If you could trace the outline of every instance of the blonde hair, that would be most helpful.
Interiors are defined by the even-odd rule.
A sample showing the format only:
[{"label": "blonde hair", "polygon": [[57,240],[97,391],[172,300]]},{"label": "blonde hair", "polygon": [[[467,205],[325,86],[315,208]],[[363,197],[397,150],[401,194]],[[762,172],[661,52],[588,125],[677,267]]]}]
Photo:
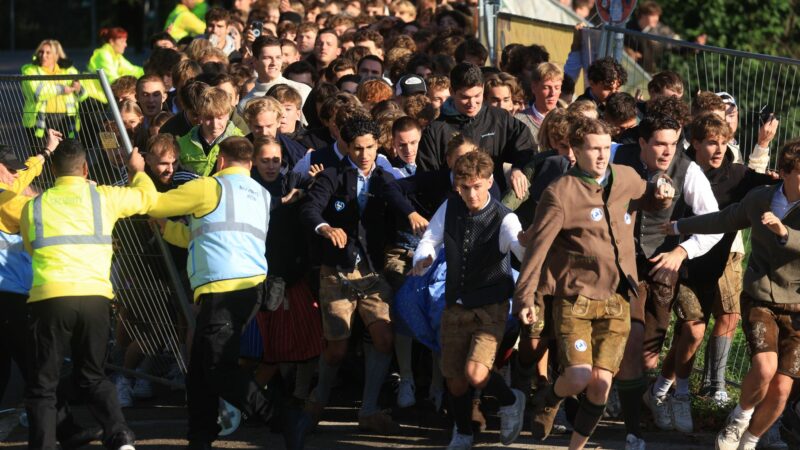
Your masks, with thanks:
[{"label": "blonde hair", "polygon": [[200,57],[204,50],[212,48],[212,45],[208,39],[200,38],[192,40],[190,44],[186,47],[185,52],[188,58],[195,61],[199,61]]},{"label": "blonde hair", "polygon": [[532,73],[531,78],[532,82],[539,82],[559,80],[563,82],[564,76],[564,72],[559,66],[549,62],[543,62],[536,66]]},{"label": "blonde hair", "polygon": [[249,124],[254,121],[259,114],[263,112],[275,112],[278,121],[284,116],[285,112],[283,105],[276,99],[270,96],[266,96],[257,98],[250,101],[245,105],[244,114],[245,121]]},{"label": "blonde hair", "polygon": [[41,65],[41,61],[39,61],[38,56],[40,50],[46,45],[50,46],[52,51],[58,56],[58,59],[65,59],[66,55],[64,51],[62,46],[58,40],[52,39],[46,39],[41,41],[34,51],[34,60],[37,65]]},{"label": "blonde hair", "polygon": [[128,113],[132,113],[136,115],[140,118],[144,118],[143,113],[139,105],[133,100],[128,99],[122,100],[119,104],[119,110],[120,114]]},{"label": "blonde hair", "polygon": [[416,16],[417,14],[417,8],[413,3],[408,0],[401,0],[394,3],[389,7],[393,15],[396,15],[401,12],[406,12],[411,13]]},{"label": "blonde hair", "polygon": [[599,113],[596,105],[593,101],[589,100],[578,100],[569,105],[567,111],[572,114],[581,115],[595,119],[599,118]]},{"label": "blonde hair", "polygon": [[228,115],[232,112],[233,107],[231,103],[231,99],[228,93],[218,87],[211,87],[204,91],[198,100],[196,111],[199,117],[216,117]]},{"label": "blonde hair", "polygon": [[557,108],[546,115],[541,124],[537,138],[539,143],[539,151],[545,151],[551,149],[555,149],[557,143],[569,137],[570,117],[570,113],[563,109]]}]

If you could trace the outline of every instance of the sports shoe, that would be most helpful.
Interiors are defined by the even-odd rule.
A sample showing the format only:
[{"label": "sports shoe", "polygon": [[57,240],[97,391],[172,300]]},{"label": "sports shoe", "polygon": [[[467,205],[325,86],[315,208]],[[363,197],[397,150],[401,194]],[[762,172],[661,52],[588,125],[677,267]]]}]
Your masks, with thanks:
[{"label": "sports shoe", "polygon": [[510,389],[515,397],[515,402],[510,405],[500,407],[498,413],[501,419],[500,440],[503,445],[510,445],[516,440],[522,430],[526,400],[524,394],[520,391],[516,389]]},{"label": "sports shoe", "polygon": [[125,408],[133,406],[133,393],[132,389],[131,382],[127,377],[121,374],[117,374],[115,382],[119,404],[121,408]]},{"label": "sports shoe", "polygon": [[369,431],[384,435],[393,435],[398,433],[401,431],[401,427],[384,411],[378,411],[378,412],[365,416],[360,416],[359,419],[358,428],[363,431]]},{"label": "sports shoe", "polygon": [[566,434],[572,431],[572,428],[567,417],[565,409],[563,405],[561,405],[558,410],[556,414],[552,429],[551,434]]},{"label": "sports shoe", "polygon": [[691,398],[687,395],[674,395],[669,398],[669,410],[671,410],[672,420],[672,424],[675,429],[683,433],[689,433],[693,432],[693,424],[691,412]]},{"label": "sports shoe", "polygon": [[646,450],[646,445],[644,440],[632,434],[627,434],[626,439],[625,450]]},{"label": "sports shoe", "polygon": [[136,399],[149,399],[154,397],[153,386],[151,381],[143,378],[138,378],[133,387],[133,397]]},{"label": "sports shoe", "polygon": [[782,424],[780,419],[775,421],[775,422],[761,438],[755,448],[759,450],[785,450],[789,449],[789,445],[782,438],[780,431]]},{"label": "sports shoe", "polygon": [[469,450],[472,448],[473,440],[473,435],[465,435],[457,433],[457,429],[454,424],[451,442],[450,442],[446,450]]},{"label": "sports shoe", "polygon": [[412,406],[416,404],[415,391],[415,385],[413,379],[401,379],[398,387],[397,398],[397,403],[398,407],[403,408],[407,408]]},{"label": "sports shoe", "polygon": [[135,437],[132,431],[127,430],[123,430],[116,433],[109,439],[104,443],[106,448],[113,450],[135,450],[134,444],[135,442]]},{"label": "sports shoe", "polygon": [[749,422],[735,420],[731,413],[726,420],[725,426],[723,428],[716,437],[715,450],[738,450],[742,435],[746,430],[749,424]]},{"label": "sports shoe", "polygon": [[551,389],[549,386],[545,388],[538,390],[533,400],[533,410],[531,416],[531,429],[532,437],[536,439],[543,440],[547,438],[553,429],[553,423],[563,400],[559,400],[554,402],[548,402],[548,394]]},{"label": "sports shoe", "polygon": [[604,417],[611,418],[616,418],[620,416],[621,412],[621,405],[617,388],[616,384],[612,384],[612,387],[610,391],[605,410]]},{"label": "sports shoe", "polygon": [[714,392],[712,399],[714,403],[718,406],[722,407],[727,405],[730,401],[727,391],[722,390]]},{"label": "sports shoe", "polygon": [[651,411],[656,425],[659,429],[667,431],[672,430],[674,427],[668,399],[666,395],[657,397],[652,394],[652,387],[648,387],[643,396],[643,401]]}]

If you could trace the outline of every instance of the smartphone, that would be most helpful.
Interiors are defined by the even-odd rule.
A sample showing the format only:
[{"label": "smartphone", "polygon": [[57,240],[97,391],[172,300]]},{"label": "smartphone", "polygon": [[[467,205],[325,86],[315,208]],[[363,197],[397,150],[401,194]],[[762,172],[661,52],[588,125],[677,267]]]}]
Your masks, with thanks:
[{"label": "smartphone", "polygon": [[759,111],[760,122],[762,125],[769,121],[772,117],[777,118],[777,115],[772,116],[774,112],[772,107],[768,104],[763,106]]},{"label": "smartphone", "polygon": [[257,38],[261,36],[263,28],[263,22],[261,21],[252,21],[250,27],[255,37]]}]

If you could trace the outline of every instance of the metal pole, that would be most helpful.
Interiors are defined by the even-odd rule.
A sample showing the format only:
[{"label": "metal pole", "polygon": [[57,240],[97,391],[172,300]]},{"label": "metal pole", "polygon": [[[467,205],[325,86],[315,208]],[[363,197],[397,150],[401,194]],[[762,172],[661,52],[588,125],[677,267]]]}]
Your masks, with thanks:
[{"label": "metal pole", "polygon": [[486,35],[486,39],[489,49],[489,56],[492,64],[496,66],[498,61],[497,42],[497,24],[498,14],[500,7],[500,0],[485,0],[484,5],[484,20]]},{"label": "metal pole", "polygon": [[[171,254],[163,239],[159,230],[155,229],[154,232],[155,238],[166,267],[174,291],[176,295],[176,301],[178,308],[185,317],[188,330],[193,330],[195,321],[194,317],[189,308],[189,301],[187,296],[180,281],[180,277],[172,259]],[[97,73],[100,79],[100,83],[107,98],[110,109],[115,122],[120,132],[119,134],[122,141],[122,145],[129,156],[132,152],[132,146],[116,103],[107,78],[103,70],[99,69]]]}]

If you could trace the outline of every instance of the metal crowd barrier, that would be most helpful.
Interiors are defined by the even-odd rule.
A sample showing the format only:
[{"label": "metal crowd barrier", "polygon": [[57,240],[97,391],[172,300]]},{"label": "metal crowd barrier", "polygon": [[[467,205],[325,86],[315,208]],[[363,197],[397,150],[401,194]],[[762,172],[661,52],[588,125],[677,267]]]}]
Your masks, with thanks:
[{"label": "metal crowd barrier", "polygon": [[[187,333],[193,328],[194,319],[187,296],[169,251],[158,233],[154,233],[146,217],[138,216],[119,221],[113,232],[114,257],[110,273],[116,296],[113,302],[115,320],[112,357],[107,367],[124,373],[175,387],[182,387],[182,376],[187,368],[185,345]],[[131,151],[131,144],[104,73],[100,71],[96,74],[37,76],[0,75],[0,144],[9,145],[21,160],[38,153],[44,145],[41,131],[37,132],[37,120],[44,119],[44,125],[79,139],[88,150],[90,169],[89,178],[101,185],[123,185],[128,179],[124,162]],[[124,355],[129,345],[138,345],[150,368],[146,373],[122,368]],[[83,88],[99,86],[111,101],[104,103],[75,94],[63,95],[63,86],[71,86],[75,81]],[[41,193],[55,182],[48,164],[32,186]],[[44,117],[39,117],[35,101],[46,98],[48,102]],[[71,113],[69,103],[79,98],[76,114]]]}]

